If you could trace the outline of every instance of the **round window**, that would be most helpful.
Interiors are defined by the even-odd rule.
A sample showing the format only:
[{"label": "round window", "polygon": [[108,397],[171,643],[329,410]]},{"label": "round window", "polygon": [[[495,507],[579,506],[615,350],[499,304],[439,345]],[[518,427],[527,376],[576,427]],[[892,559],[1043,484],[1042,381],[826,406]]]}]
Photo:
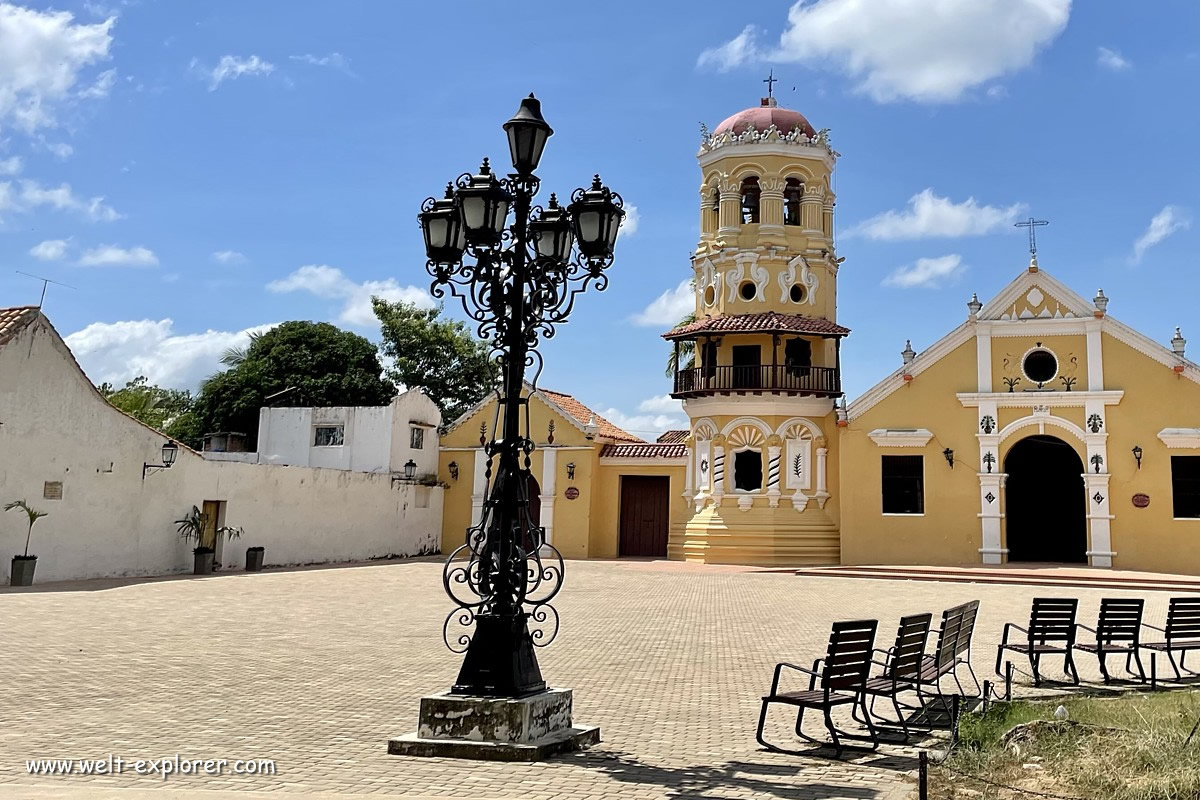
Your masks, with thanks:
[{"label": "round window", "polygon": [[790,300],[795,303],[800,303],[804,302],[806,295],[805,288],[800,284],[794,284],[790,290]]},{"label": "round window", "polygon": [[704,304],[711,307],[715,302],[715,288],[711,285],[705,289],[704,296]]},{"label": "round window", "polygon": [[1035,349],[1026,354],[1023,363],[1023,370],[1027,378],[1040,386],[1053,380],[1057,373],[1058,369],[1057,359],[1053,353],[1044,349]]},{"label": "round window", "polygon": [[745,300],[753,300],[756,295],[757,288],[755,282],[747,281],[740,285],[739,290],[740,296]]}]

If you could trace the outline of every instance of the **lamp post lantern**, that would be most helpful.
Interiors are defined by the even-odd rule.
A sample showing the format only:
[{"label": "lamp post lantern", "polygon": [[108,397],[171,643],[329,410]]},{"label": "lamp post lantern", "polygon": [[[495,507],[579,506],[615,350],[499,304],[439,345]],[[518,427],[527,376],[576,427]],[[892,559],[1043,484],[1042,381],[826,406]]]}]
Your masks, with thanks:
[{"label": "lamp post lantern", "polygon": [[[540,102],[530,94],[505,126],[514,172],[498,179],[486,158],[478,173],[461,175],[443,200],[426,199],[420,215],[434,297],[457,296],[481,338],[488,341],[499,369],[496,421],[481,456],[486,458],[484,503],[479,521],[466,531],[466,540],[446,559],[442,584],[456,606],[443,624],[443,638],[451,650],[465,654],[458,678],[446,695],[423,699],[421,731],[427,732],[426,703],[479,699],[479,703],[541,697],[563,690],[547,690],[533,648],[548,644],[558,631],[558,613],[551,604],[563,581],[564,560],[532,518],[529,493],[531,456],[535,446],[530,434],[526,368],[534,388],[542,368],[539,340],[553,336],[557,325],[567,320],[577,296],[591,287],[605,289],[618,230],[625,214],[622,200],[595,176],[589,187],[576,189],[566,208],[552,194],[545,208],[532,204],[541,184],[535,172],[552,129],[541,116]],[[413,741],[389,744],[391,752],[415,752]],[[458,236],[450,210],[456,209],[463,237]]]}]

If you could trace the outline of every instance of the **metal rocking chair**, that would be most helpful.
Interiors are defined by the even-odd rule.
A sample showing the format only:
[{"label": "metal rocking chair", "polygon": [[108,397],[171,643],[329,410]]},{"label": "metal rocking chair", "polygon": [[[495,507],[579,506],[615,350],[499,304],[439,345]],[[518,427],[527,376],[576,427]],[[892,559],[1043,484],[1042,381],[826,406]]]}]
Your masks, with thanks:
[{"label": "metal rocking chair", "polygon": [[[916,691],[920,680],[924,651],[933,614],[925,613],[901,618],[894,645],[887,652],[877,649],[873,652],[886,655],[885,662],[874,662],[884,668],[882,674],[868,679],[864,686],[864,693],[871,697],[866,713],[875,715],[882,725],[893,728],[897,723],[902,730],[905,743],[909,740],[911,734],[898,698],[901,692]],[[875,712],[875,702],[880,697],[886,697],[890,699],[897,716],[896,723]],[[866,719],[859,719],[856,710],[854,716],[857,721],[866,723]]]},{"label": "metal rocking chair", "polygon": [[[1040,686],[1042,680],[1039,670],[1041,656],[1049,654],[1060,654],[1064,656],[1064,670],[1077,686],[1080,681],[1073,661],[1072,652],[1075,647],[1076,619],[1078,600],[1074,598],[1034,598],[1028,629],[1012,623],[1006,623],[1003,630],[1002,641],[997,650],[995,669],[997,675],[1001,675],[1001,663],[1005,649],[1023,653],[1028,657],[1032,671],[1035,686]],[[1024,642],[1009,642],[1009,630],[1016,630],[1026,634]]]},{"label": "metal rocking chair", "polygon": [[[794,732],[801,738],[819,745],[826,744],[806,734],[802,728],[805,710],[820,709],[838,759],[844,751],[843,738],[871,741],[871,751],[878,747],[879,739],[866,707],[864,686],[871,666],[877,620],[833,623],[826,656],[814,662],[812,670],[789,663],[780,663],[776,666],[770,693],[763,697],[756,738],[761,745],[770,750],[795,755],[811,755],[807,752],[788,749],[771,744],[764,739],[764,729],[769,707],[773,702],[799,708]],[[841,731],[833,724],[832,711],[834,707],[847,704],[862,707],[869,735],[865,737]],[[807,690],[782,692],[778,690],[784,667],[810,676]]]},{"label": "metal rocking chair", "polygon": [[1094,642],[1075,642],[1074,649],[1096,655],[1104,682],[1108,684],[1112,679],[1106,661],[1109,654],[1122,654],[1126,656],[1125,671],[1133,676],[1131,665],[1136,661],[1137,669],[1136,676],[1144,683],[1147,679],[1139,652],[1144,603],[1144,599],[1119,598],[1102,598],[1096,629],[1078,623],[1077,628],[1091,632],[1095,638]]}]

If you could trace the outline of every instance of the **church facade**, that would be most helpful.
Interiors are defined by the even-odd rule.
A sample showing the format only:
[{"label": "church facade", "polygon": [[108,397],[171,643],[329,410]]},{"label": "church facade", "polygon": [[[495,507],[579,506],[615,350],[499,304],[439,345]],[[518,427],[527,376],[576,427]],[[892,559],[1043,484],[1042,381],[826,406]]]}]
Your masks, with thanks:
[{"label": "church facade", "polygon": [[[1137,570],[1200,573],[1200,411],[1200,366],[1186,358],[1183,335],[1161,344],[1109,316],[1104,291],[1087,300],[1040,268],[1035,255],[1000,294],[984,303],[971,296],[963,323],[919,354],[906,345],[899,368],[852,403],[841,392],[841,342],[851,331],[838,320],[833,175],[839,155],[804,116],[766,99],[706,132],[700,150],[700,239],[693,256],[695,314],[663,337],[676,349],[672,396],[681,399],[690,425],[666,442],[646,443],[600,419],[566,395],[539,392],[530,429],[544,430],[533,458],[542,520],[552,541],[569,557],[659,556],[704,562],[786,566],[829,564],[915,564],[944,565],[1058,562]],[[495,412],[487,402],[453,426],[443,440],[443,473],[455,457],[479,474],[448,489],[443,539],[456,543],[483,501],[478,427]]]}]

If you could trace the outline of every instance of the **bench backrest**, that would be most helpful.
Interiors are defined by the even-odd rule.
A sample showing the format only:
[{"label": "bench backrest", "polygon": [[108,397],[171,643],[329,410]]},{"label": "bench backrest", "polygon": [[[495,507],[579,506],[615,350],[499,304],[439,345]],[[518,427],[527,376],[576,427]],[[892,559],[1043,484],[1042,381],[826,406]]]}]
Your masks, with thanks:
[{"label": "bench backrest", "polygon": [[1078,607],[1078,598],[1034,598],[1032,605],[1028,634],[1030,642],[1037,644],[1056,641],[1069,642],[1074,641],[1076,616]]},{"label": "bench backrest", "polygon": [[957,607],[960,616],[955,645],[955,656],[969,653],[974,629],[978,614],[980,600],[973,600]]},{"label": "bench backrest", "polygon": [[1139,598],[1103,598],[1101,603],[1096,631],[1098,644],[1108,644],[1118,642],[1138,643],[1144,607],[1144,600]]},{"label": "bench backrest", "polygon": [[822,673],[822,687],[834,690],[851,690],[861,688],[867,678],[871,664],[878,621],[873,620],[835,622],[832,627]]},{"label": "bench backrest", "polygon": [[1166,627],[1166,636],[1167,640],[1176,639],[1200,639],[1200,597],[1177,597],[1170,599]]},{"label": "bench backrest", "polygon": [[887,671],[887,677],[897,681],[914,680],[919,676],[932,617],[931,613],[924,613],[901,618]]}]

